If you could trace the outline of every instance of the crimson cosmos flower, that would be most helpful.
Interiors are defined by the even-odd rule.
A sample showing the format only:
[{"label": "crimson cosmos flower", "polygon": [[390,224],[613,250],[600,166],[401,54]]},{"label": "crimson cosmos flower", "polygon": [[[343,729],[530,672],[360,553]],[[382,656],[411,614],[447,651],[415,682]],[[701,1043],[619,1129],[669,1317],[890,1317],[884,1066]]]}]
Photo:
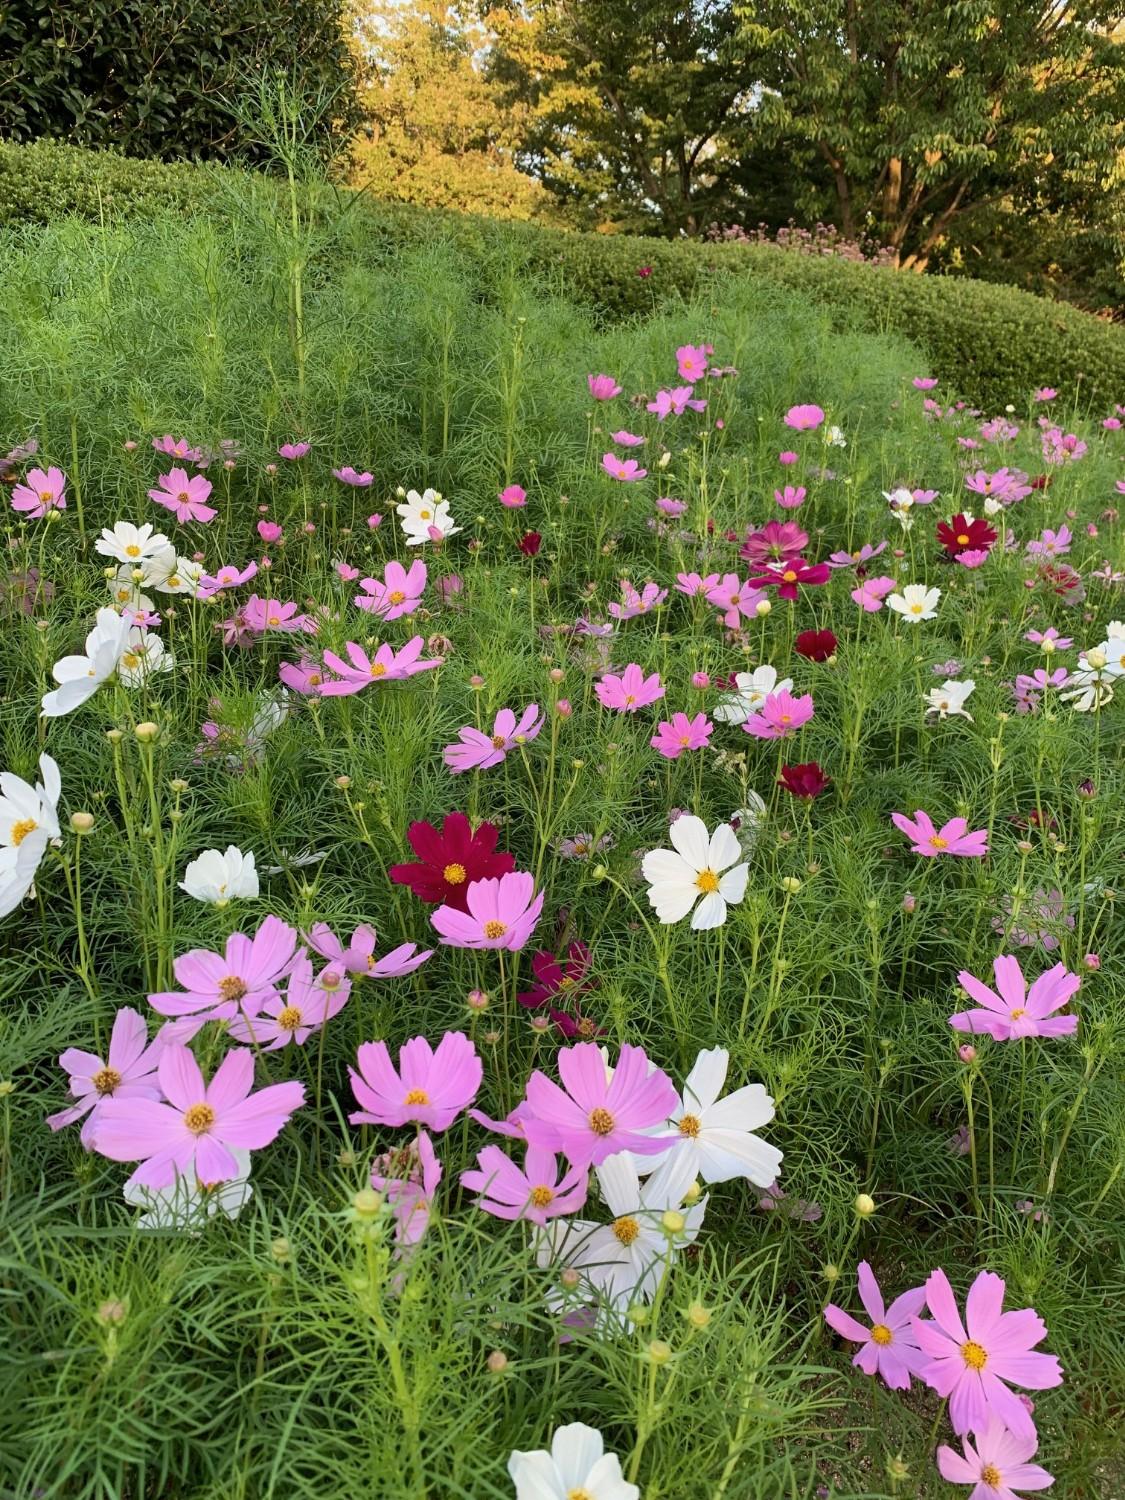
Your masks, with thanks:
[{"label": "crimson cosmos flower", "polygon": [[961,513],[957,513],[949,522],[939,521],[936,528],[937,536],[948,556],[955,557],[964,551],[975,550],[988,551],[997,540],[997,532],[982,518],[976,518],[970,521]]},{"label": "crimson cosmos flower", "polygon": [[536,951],[531,961],[535,982],[531,989],[518,995],[519,1003],[528,1008],[535,1008],[550,1002],[567,1004],[579,995],[596,987],[596,981],[588,977],[591,961],[590,950],[586,944],[577,941],[570,944],[565,959],[558,958],[548,950]]},{"label": "crimson cosmos flower", "polygon": [[473,882],[510,873],[515,869],[515,856],[495,849],[500,830],[492,823],[482,822],[474,832],[468,818],[458,811],[445,816],[440,833],[432,824],[422,821],[411,823],[406,837],[421,862],[392,865],[388,872],[392,881],[409,886],[418,898],[430,904],[444,904],[465,912],[468,887]]},{"label": "crimson cosmos flower", "polygon": [[541,534],[535,531],[529,531],[523,535],[517,544],[518,549],[524,556],[535,557],[540,550],[542,539]]},{"label": "crimson cosmos flower", "polygon": [[821,794],[831,784],[831,778],[826,775],[816,761],[782,767],[778,784],[797,798],[812,800]]},{"label": "crimson cosmos flower", "polygon": [[823,662],[835,655],[838,643],[835,634],[829,629],[822,630],[806,630],[799,633],[794,640],[794,648],[797,653],[811,661]]},{"label": "crimson cosmos flower", "polygon": [[748,580],[752,587],[777,587],[779,598],[797,600],[799,585],[821,585],[828,581],[830,570],[827,564],[810,564],[800,557],[795,557],[765,569]]}]

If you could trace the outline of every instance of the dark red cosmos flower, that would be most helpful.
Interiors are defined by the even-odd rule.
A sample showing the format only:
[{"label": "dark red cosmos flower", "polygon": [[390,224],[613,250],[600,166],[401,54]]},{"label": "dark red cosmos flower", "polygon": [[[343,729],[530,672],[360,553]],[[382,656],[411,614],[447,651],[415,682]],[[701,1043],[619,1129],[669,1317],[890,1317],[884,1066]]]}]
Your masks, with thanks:
[{"label": "dark red cosmos flower", "polygon": [[988,551],[997,540],[997,533],[984,518],[967,519],[964,514],[958,513],[949,522],[939,521],[936,528],[938,538],[948,556],[955,557],[967,550]]},{"label": "dark red cosmos flower", "polygon": [[637,269],[637,276],[642,279],[648,279],[652,274],[652,266],[642,266]]},{"label": "dark red cosmos flower", "polygon": [[519,551],[524,555],[530,557],[536,556],[540,550],[542,539],[541,534],[535,531],[529,531],[521,538],[517,544]]},{"label": "dark red cosmos flower", "polygon": [[507,852],[495,852],[499,829],[489,822],[482,822],[474,832],[467,816],[459,812],[446,815],[440,832],[427,821],[413,822],[406,837],[421,862],[391,865],[388,873],[392,881],[409,886],[420,899],[431,904],[446,904],[465,912],[468,886],[475,881],[504,875],[515,869],[515,857]]},{"label": "dark red cosmos flower", "polygon": [[1045,490],[1052,483],[1052,476],[1045,474],[1041,474],[1029,480],[1030,487],[1035,491]]},{"label": "dark red cosmos flower", "polygon": [[809,800],[816,799],[832,782],[816,761],[783,767],[778,784],[795,797]]},{"label": "dark red cosmos flower", "polygon": [[831,574],[827,564],[810,564],[800,557],[794,557],[783,562],[779,562],[750,578],[749,583],[753,588],[777,586],[779,598],[797,600],[799,585],[818,585],[826,583]]},{"label": "dark red cosmos flower", "polygon": [[795,638],[794,648],[797,653],[812,661],[823,662],[835,655],[838,643],[837,638],[830,629],[801,631]]},{"label": "dark red cosmos flower", "polygon": [[538,950],[532,957],[531,963],[536,982],[531,989],[518,995],[519,1003],[528,1008],[536,1008],[549,1003],[566,1004],[576,997],[597,987],[597,982],[589,976],[591,956],[588,946],[581,942],[571,942],[568,947],[566,960],[558,958],[549,950]]},{"label": "dark red cosmos flower", "polygon": [[552,1008],[549,1015],[563,1037],[569,1040],[575,1039],[580,1041],[589,1040],[607,1034],[607,1029],[600,1026],[591,1018],[577,1013],[572,1014]]}]

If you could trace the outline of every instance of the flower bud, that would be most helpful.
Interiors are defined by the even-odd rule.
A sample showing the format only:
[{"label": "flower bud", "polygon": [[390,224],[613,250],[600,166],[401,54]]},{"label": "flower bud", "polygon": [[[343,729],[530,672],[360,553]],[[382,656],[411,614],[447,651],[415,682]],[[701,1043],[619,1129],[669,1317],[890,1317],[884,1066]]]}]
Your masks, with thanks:
[{"label": "flower bud", "polygon": [[792,876],[782,877],[780,884],[783,892],[790,895],[798,893],[802,888],[802,882],[797,878]]},{"label": "flower bud", "polygon": [[673,1237],[683,1232],[686,1222],[683,1214],[676,1210],[668,1209],[661,1215],[661,1225],[666,1234]]},{"label": "flower bud", "polygon": [[94,818],[91,813],[83,811],[75,811],[70,818],[70,824],[73,831],[80,835],[89,833],[94,825]]},{"label": "flower bud", "polygon": [[149,743],[153,741],[159,732],[158,726],[150,721],[144,721],[136,725],[134,732],[137,740],[142,743]]},{"label": "flower bud", "polygon": [[958,1048],[958,1055],[961,1061],[967,1064],[973,1062],[977,1056],[976,1048],[970,1044],[964,1044]]},{"label": "flower bud", "polygon": [[560,1274],[559,1280],[562,1287],[568,1291],[577,1288],[580,1282],[580,1276],[578,1271],[570,1267],[566,1267]]},{"label": "flower bud", "polygon": [[341,775],[335,778],[335,786],[341,790],[347,790],[351,785],[351,778],[346,775]]},{"label": "flower bud", "polygon": [[1095,972],[1099,970],[1101,966],[1100,957],[1097,953],[1090,952],[1085,955],[1083,960],[1083,964],[1086,969],[1090,971]]},{"label": "flower bud", "polygon": [[549,677],[550,681],[557,684],[563,682],[565,675],[564,669],[556,668],[552,668],[549,673]]},{"label": "flower bud", "polygon": [[770,614],[772,610],[772,605],[768,599],[761,599],[755,607],[755,613],[760,618],[764,618]]},{"label": "flower bud", "polygon": [[839,1267],[833,1263],[828,1263],[823,1268],[822,1273],[825,1280],[832,1284],[836,1282],[840,1277],[841,1273]]},{"label": "flower bud", "polygon": [[490,1002],[490,998],[487,993],[479,989],[472,989],[466,997],[466,1004],[470,1010],[477,1013],[482,1012],[487,1008]]},{"label": "flower bud", "polygon": [[104,1327],[120,1325],[126,1320],[128,1309],[128,1303],[122,1299],[108,1299],[99,1305],[96,1312],[96,1320]]},{"label": "flower bud", "polygon": [[500,1374],[505,1371],[509,1363],[508,1356],[501,1350],[495,1349],[487,1355],[486,1366],[490,1373]]},{"label": "flower bud", "polygon": [[655,1366],[661,1366],[667,1363],[672,1355],[672,1350],[669,1344],[663,1340],[653,1340],[648,1344],[646,1352],[648,1358]]},{"label": "flower bud", "polygon": [[357,1191],[352,1199],[352,1208],[356,1216],[362,1219],[371,1219],[378,1215],[383,1205],[383,1197],[372,1188],[368,1187]]},{"label": "flower bud", "polygon": [[859,1193],[854,1202],[855,1213],[862,1218],[870,1218],[876,1211],[876,1204],[874,1199],[866,1193]]},{"label": "flower bud", "polygon": [[274,1239],[271,1243],[270,1252],[274,1260],[281,1264],[287,1264],[291,1259],[292,1252],[289,1240],[284,1235]]},{"label": "flower bud", "polygon": [[712,1320],[713,1312],[698,1301],[693,1301],[686,1310],[685,1316],[690,1325],[696,1329],[706,1328]]}]

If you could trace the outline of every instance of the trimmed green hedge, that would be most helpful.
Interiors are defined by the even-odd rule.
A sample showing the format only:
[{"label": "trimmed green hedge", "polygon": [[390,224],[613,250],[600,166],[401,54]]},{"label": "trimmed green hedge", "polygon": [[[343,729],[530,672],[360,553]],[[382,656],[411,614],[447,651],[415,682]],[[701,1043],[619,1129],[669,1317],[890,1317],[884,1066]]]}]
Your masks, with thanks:
[{"label": "trimmed green hedge", "polygon": [[[1104,411],[1125,398],[1125,328],[1017,289],[960,278],[898,274],[848,262],[795,255],[766,246],[720,245],[574,233],[367,200],[342,229],[355,255],[391,258],[404,244],[445,239],[476,269],[482,294],[487,296],[509,275],[540,277],[610,321],[645,313],[669,298],[687,297],[726,274],[751,275],[805,294],[841,328],[897,332],[913,341],[925,356],[928,374],[941,376],[943,387],[994,411],[1009,401],[1021,404],[1033,388],[1050,384],[1077,395],[1082,405]],[[229,204],[221,169],[142,161],[41,142],[23,148],[0,143],[0,225],[52,220],[68,213],[95,220],[103,215],[220,212]]]}]

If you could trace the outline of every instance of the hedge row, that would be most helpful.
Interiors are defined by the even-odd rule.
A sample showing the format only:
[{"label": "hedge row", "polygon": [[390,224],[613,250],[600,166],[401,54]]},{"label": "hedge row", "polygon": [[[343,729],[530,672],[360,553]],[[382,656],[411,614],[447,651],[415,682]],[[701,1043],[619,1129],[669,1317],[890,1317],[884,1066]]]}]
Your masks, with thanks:
[{"label": "hedge row", "polygon": [[[1083,406],[1106,412],[1125,399],[1125,328],[1016,289],[971,280],[899,274],[839,260],[801,256],[760,245],[719,245],[573,233],[368,200],[347,217],[346,233],[356,255],[391,257],[405,244],[446,239],[474,269],[484,296],[512,273],[539,277],[609,321],[645,313],[669,297],[686,297],[725,274],[751,275],[805,294],[839,327],[898,332],[914,342],[944,386],[991,410],[1022,401],[1033,388],[1050,384],[1077,396]],[[227,199],[221,169],[143,161],[42,142],[20,147],[0,143],[0,224],[46,222],[68,213],[87,218],[221,211]]]}]

